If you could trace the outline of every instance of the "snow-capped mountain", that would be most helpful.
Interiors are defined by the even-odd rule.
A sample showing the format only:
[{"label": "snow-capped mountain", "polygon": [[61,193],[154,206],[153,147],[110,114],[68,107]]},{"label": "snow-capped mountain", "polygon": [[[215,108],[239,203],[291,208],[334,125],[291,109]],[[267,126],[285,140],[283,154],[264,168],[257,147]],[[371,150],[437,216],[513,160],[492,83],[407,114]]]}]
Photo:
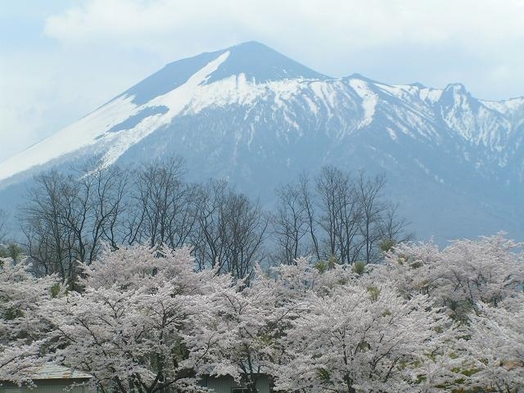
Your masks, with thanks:
[{"label": "snow-capped mountain", "polygon": [[40,170],[93,156],[101,157],[100,165],[125,164],[168,154],[184,156],[192,178],[202,180],[212,177],[227,177],[241,189],[269,202],[277,185],[291,180],[304,171],[314,172],[323,165],[332,164],[352,172],[362,168],[371,173],[386,172],[389,192],[420,237],[435,235],[437,239],[471,236],[505,230],[518,239],[524,237],[522,198],[524,187],[524,98],[495,102],[476,99],[461,84],[451,84],[441,90],[418,85],[390,85],[370,80],[357,74],[343,78],[333,78],[314,71],[256,42],[249,42],[226,49],[171,63],[75,123],[0,165],[0,187],[6,189]]}]

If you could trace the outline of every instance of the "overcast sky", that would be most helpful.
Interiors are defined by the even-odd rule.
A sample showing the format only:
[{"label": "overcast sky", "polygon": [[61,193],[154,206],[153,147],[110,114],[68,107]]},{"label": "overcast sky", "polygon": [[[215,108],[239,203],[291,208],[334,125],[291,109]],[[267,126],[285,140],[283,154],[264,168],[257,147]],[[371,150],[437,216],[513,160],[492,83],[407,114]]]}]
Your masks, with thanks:
[{"label": "overcast sky", "polygon": [[244,41],[259,41],[322,73],[337,77],[358,73],[370,78],[390,84],[419,82],[425,85],[440,88],[451,82],[462,82],[475,97],[496,100],[524,95],[524,0],[186,0],[0,0],[0,162],[85,115],[170,62],[206,51],[222,49]]}]

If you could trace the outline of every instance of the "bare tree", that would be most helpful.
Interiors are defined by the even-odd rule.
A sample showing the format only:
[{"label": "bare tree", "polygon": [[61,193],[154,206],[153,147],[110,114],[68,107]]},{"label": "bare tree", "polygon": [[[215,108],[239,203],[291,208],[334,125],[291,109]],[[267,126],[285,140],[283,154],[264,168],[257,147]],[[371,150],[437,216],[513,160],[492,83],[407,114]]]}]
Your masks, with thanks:
[{"label": "bare tree", "polygon": [[359,260],[365,263],[376,262],[380,256],[380,248],[383,242],[394,241],[401,238],[406,222],[397,218],[396,210],[384,199],[383,190],[386,183],[385,176],[368,177],[362,170],[355,178],[335,167],[328,166],[322,168],[314,180],[314,191],[310,188],[308,176],[301,176],[297,184],[289,184],[277,190],[278,203],[276,212],[273,216],[273,233],[278,256],[288,265],[299,255],[311,255],[320,260],[328,260],[342,264],[352,264]]},{"label": "bare tree", "polygon": [[129,217],[125,239],[128,244],[141,243],[147,242],[152,246],[164,244],[171,248],[180,247],[188,242],[196,224],[196,196],[197,190],[195,186],[183,182],[182,178],[184,173],[183,160],[179,158],[171,158],[164,161],[157,161],[146,165],[135,173],[135,182],[133,186],[133,194],[131,198],[132,212]]},{"label": "bare tree", "polygon": [[198,235],[199,241],[195,248],[195,254],[201,267],[208,265],[212,266],[222,273],[230,273],[237,278],[248,278],[252,273],[254,265],[262,256],[262,247],[268,222],[258,203],[253,203],[247,196],[233,191],[225,182],[213,181],[204,188],[199,209],[198,220],[199,224]]},{"label": "bare tree", "polygon": [[293,184],[288,184],[276,190],[278,202],[275,213],[271,215],[271,221],[273,230],[273,234],[276,238],[276,245],[277,253],[276,258],[278,262],[290,265],[300,256],[306,254],[303,243],[303,238],[308,234],[307,225],[307,214],[301,201],[300,194],[300,190]]},{"label": "bare tree", "polygon": [[194,253],[199,269],[203,269],[209,266],[216,267],[225,261],[226,257],[226,248],[225,243],[221,238],[224,234],[222,217],[221,212],[221,204],[223,200],[222,196],[227,188],[227,183],[222,181],[211,181],[206,185],[199,186],[198,211],[197,218],[198,224],[194,238],[193,237]]},{"label": "bare tree", "polygon": [[[23,251],[20,247],[18,243],[8,238],[7,227],[9,218],[9,214],[3,210],[0,209],[0,258],[9,258],[15,262],[19,261],[21,255]],[[1,261],[0,263],[0,269],[1,267]]]},{"label": "bare tree", "polygon": [[67,199],[71,197],[71,192],[77,188],[68,186],[71,180],[66,176],[55,171],[39,175],[34,178],[35,184],[28,192],[27,197],[28,201],[21,209],[21,218],[22,230],[26,238],[28,252],[33,262],[34,273],[38,275],[47,275],[56,273],[65,279],[72,278],[76,260],[72,253],[72,241],[74,234],[67,226],[65,222],[72,212],[64,212],[68,204]]},{"label": "bare tree", "polygon": [[0,244],[3,242],[6,236],[6,234],[5,232],[8,219],[8,217],[7,213],[3,210],[0,209]]},{"label": "bare tree", "polygon": [[320,249],[318,237],[317,232],[317,223],[316,216],[315,203],[314,196],[310,188],[308,175],[303,174],[299,178],[299,190],[300,200],[307,218],[307,226],[310,240],[311,240],[312,253],[319,261],[321,257],[320,254]]},{"label": "bare tree", "polygon": [[318,231],[318,225],[316,215],[316,206],[315,195],[311,189],[309,177],[305,174],[301,174],[298,179],[298,189],[300,205],[306,217],[306,223],[308,235],[309,246],[305,246],[311,250],[307,253],[313,255],[320,261],[320,245]]},{"label": "bare tree", "polygon": [[380,218],[381,222],[379,227],[380,233],[380,242],[379,246],[382,251],[389,251],[392,247],[398,243],[407,242],[414,239],[414,234],[406,232],[406,228],[409,223],[406,219],[400,217],[398,213],[398,205],[389,203]]},{"label": "bare tree", "polygon": [[68,174],[53,171],[37,175],[34,179],[34,185],[26,195],[27,202],[20,209],[21,228],[25,236],[28,252],[33,262],[34,273],[38,275],[57,273],[71,285],[75,284],[79,262],[90,264],[97,256],[104,241],[116,248],[119,242],[118,235],[119,220],[123,209],[123,199],[126,188],[126,175],[116,167],[106,169],[74,169]]},{"label": "bare tree", "polygon": [[360,212],[359,230],[362,243],[362,259],[366,264],[377,261],[378,255],[377,251],[378,249],[377,245],[383,238],[384,232],[381,227],[384,222],[384,217],[388,210],[388,205],[383,200],[381,193],[386,183],[386,179],[384,175],[378,175],[372,178],[366,177],[365,172],[361,171],[356,180],[357,195]]},{"label": "bare tree", "polygon": [[332,256],[337,257],[339,263],[346,264],[351,264],[357,260],[362,246],[359,241],[358,237],[359,225],[361,218],[361,212],[355,184],[348,174],[334,167],[323,167],[316,180],[316,188],[318,195],[318,205],[322,215],[319,219],[319,223],[325,234],[326,238],[325,242],[327,247],[324,252],[324,257],[328,258]]},{"label": "bare tree", "polygon": [[125,198],[129,190],[129,173],[116,166],[102,169],[98,168],[90,171],[86,174],[79,173],[78,181],[80,188],[87,197],[87,202],[85,205],[87,224],[85,235],[90,245],[86,254],[85,259],[89,265],[96,258],[100,250],[102,243],[108,243],[113,249],[117,249],[123,238],[122,227],[122,222],[127,207]]}]

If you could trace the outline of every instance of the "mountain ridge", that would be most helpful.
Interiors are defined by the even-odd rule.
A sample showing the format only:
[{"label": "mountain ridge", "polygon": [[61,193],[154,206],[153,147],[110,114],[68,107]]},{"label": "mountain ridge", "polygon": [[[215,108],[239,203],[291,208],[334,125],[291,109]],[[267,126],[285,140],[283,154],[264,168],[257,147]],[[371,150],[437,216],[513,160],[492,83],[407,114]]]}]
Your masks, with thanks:
[{"label": "mountain ridge", "polygon": [[[524,236],[523,224],[503,224],[514,221],[511,210],[519,212],[518,201],[522,194],[524,179],[524,156],[522,146],[524,135],[524,98],[495,101],[481,100],[472,96],[462,84],[452,83],[440,90],[419,84],[389,85],[354,74],[343,78],[333,78],[314,71],[259,43],[249,42],[174,62],[130,88],[87,116],[0,165],[0,189],[42,169],[74,161],[79,157],[102,156],[101,166],[141,161],[166,154],[178,154],[185,157],[189,166],[200,178],[217,177],[228,178],[242,189],[251,190],[270,200],[269,191],[301,172],[328,164],[356,170],[365,169],[373,173],[386,172],[392,183],[391,195],[413,206],[407,215],[418,219],[426,202],[415,201],[408,191],[421,187],[428,190],[416,190],[419,199],[429,198],[437,206],[454,201],[439,201],[436,195],[449,199],[456,195],[464,195],[459,205],[485,206],[477,219],[488,222],[493,214],[491,230],[509,230]],[[435,214],[425,214],[445,224],[445,218],[440,218]],[[431,235],[431,229],[423,229],[424,235]],[[461,211],[461,206],[453,206],[452,210]]]}]

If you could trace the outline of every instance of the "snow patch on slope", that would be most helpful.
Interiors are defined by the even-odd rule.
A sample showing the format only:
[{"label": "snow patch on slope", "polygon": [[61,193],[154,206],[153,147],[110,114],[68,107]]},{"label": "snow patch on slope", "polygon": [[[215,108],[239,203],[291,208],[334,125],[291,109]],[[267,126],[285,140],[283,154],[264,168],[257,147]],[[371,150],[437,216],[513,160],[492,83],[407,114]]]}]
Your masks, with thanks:
[{"label": "snow patch on slope", "polygon": [[426,88],[422,88],[419,93],[420,98],[424,101],[427,102],[432,103],[436,103],[441,97],[443,90],[439,89]]},{"label": "snow patch on slope", "polygon": [[[345,86],[339,81],[334,80],[324,81],[312,81],[304,78],[290,79],[260,83],[247,79],[243,73],[199,87],[194,93],[190,102],[183,112],[184,115],[192,115],[200,113],[207,108],[226,107],[232,105],[250,107],[260,100],[272,103],[272,110],[281,110],[288,111],[292,101],[300,100],[316,116],[322,109],[326,111],[328,118],[334,116],[334,111],[340,103],[341,94],[344,94]],[[297,125],[295,121],[289,119],[289,123],[296,129]],[[344,98],[348,99],[346,93]]]},{"label": "snow patch on slope", "polygon": [[378,102],[378,98],[377,94],[373,92],[365,81],[358,79],[351,79],[349,83],[356,93],[361,97],[362,101],[362,107],[364,111],[364,116],[357,128],[362,128],[369,125],[372,121],[375,113],[375,109]]},{"label": "snow patch on slope", "polygon": [[483,105],[502,114],[508,114],[510,115],[520,110],[524,111],[524,97],[517,98],[501,101],[481,101]]},{"label": "snow patch on slope", "polygon": [[389,127],[386,128],[386,129],[391,139],[395,141],[398,140],[398,137],[395,131]]},{"label": "snow patch on slope", "polygon": [[5,161],[0,167],[0,180],[5,179],[15,174],[46,163],[56,158],[74,151],[81,148],[96,144],[105,131],[124,121],[132,115],[137,114],[137,106],[132,103],[132,97],[120,97],[110,102],[98,110],[88,115],[71,125],[52,135],[48,138],[32,146],[21,153]]},{"label": "snow patch on slope", "polygon": [[[62,130],[6,161],[0,167],[0,180],[6,179],[17,173],[25,171],[33,167],[44,164],[52,160],[86,147],[98,145],[109,146],[103,158],[102,166],[108,166],[115,162],[127,149],[160,127],[169,124],[189,103],[194,93],[208,78],[229,56],[229,52],[225,52],[197,72],[179,87],[140,106],[132,103],[134,96],[124,96],[116,98],[98,110],[88,115],[72,125]],[[169,110],[146,117],[133,127],[129,129],[121,129],[116,132],[110,131],[131,117],[137,115],[146,109],[163,106]]]},{"label": "snow patch on slope", "polygon": [[305,87],[305,79],[287,79],[279,81],[271,81],[264,83],[257,83],[247,79],[245,74],[241,73],[210,84],[200,86],[194,92],[190,101],[185,109],[184,114],[197,114],[206,108],[211,107],[223,107],[231,105],[249,106],[257,100],[262,99],[268,100],[272,99],[277,107],[285,107],[287,101],[299,94],[301,89]]},{"label": "snow patch on slope", "polygon": [[163,107],[168,107],[168,112],[155,115],[146,118],[133,128],[124,132],[122,137],[118,138],[115,142],[110,144],[110,148],[103,158],[103,165],[108,166],[115,162],[124,152],[136,143],[161,127],[167,125],[190,104],[191,99],[198,89],[206,82],[209,77],[229,56],[229,52],[225,52],[216,59],[212,61],[188,79],[187,82],[175,89],[163,95],[154,98],[144,105],[140,107],[140,111],[146,108]]},{"label": "snow patch on slope", "polygon": [[404,101],[413,101],[413,99],[418,99],[422,101],[427,104],[433,104],[437,102],[440,98],[442,94],[442,90],[426,87],[419,85],[389,85],[381,83],[375,83],[375,85],[385,92]]}]

